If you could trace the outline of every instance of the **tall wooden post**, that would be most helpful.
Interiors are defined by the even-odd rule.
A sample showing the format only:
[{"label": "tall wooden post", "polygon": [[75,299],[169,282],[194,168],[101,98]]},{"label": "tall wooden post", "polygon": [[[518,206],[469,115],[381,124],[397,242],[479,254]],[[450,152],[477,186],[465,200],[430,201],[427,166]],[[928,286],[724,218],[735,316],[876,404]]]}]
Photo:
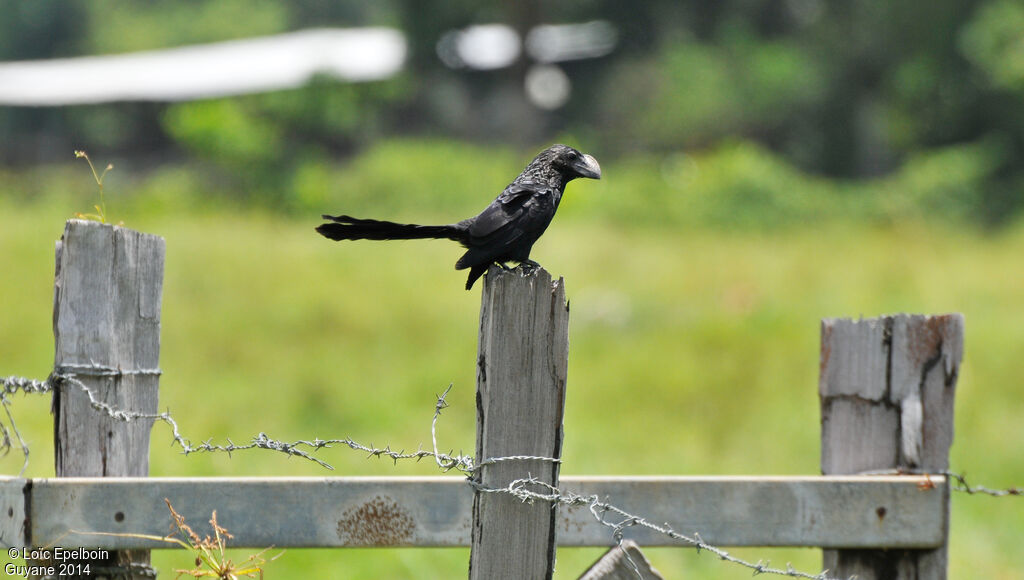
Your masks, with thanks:
[{"label": "tall wooden post", "polygon": [[[532,477],[549,485],[558,486],[559,464],[548,461],[523,459],[487,464],[487,458],[525,455],[560,459],[568,351],[568,310],[563,281],[552,282],[550,275],[541,268],[524,275],[521,269],[508,272],[492,267],[485,280],[481,307],[478,364],[476,459],[484,463],[474,480],[486,488],[504,488],[516,480]],[[555,558],[555,522],[557,506],[541,500],[529,505],[510,495],[477,492],[474,497],[470,569],[470,579],[552,578]],[[539,486],[532,491],[550,492]]]},{"label": "tall wooden post", "polygon": [[[163,238],[91,221],[69,220],[57,248],[54,304],[55,372],[70,376],[93,392],[95,399],[117,409],[138,413],[156,413],[158,406],[158,376],[161,299],[165,246]],[[72,381],[63,381],[53,395],[56,477],[91,476],[148,476],[148,453],[152,420],[119,421],[93,408],[87,393]],[[112,553],[108,561],[90,562],[91,577],[143,578],[153,576],[144,572],[149,560],[148,550]],[[135,530],[121,529],[119,524],[127,518],[119,512],[112,514],[109,530],[129,533]]]},{"label": "tall wooden post", "polygon": [[[822,417],[822,472],[827,475],[853,474],[881,470],[946,471],[953,434],[953,403],[963,348],[963,317],[959,314],[929,316],[901,314],[865,320],[827,319],[822,322],[820,381],[819,387]],[[930,550],[824,550],[824,566],[832,576],[845,578],[855,575],[861,579],[940,579],[946,577],[947,547]],[[945,487],[945,518],[947,539],[949,516],[949,487]],[[885,507],[876,510],[878,519],[886,518]]]}]

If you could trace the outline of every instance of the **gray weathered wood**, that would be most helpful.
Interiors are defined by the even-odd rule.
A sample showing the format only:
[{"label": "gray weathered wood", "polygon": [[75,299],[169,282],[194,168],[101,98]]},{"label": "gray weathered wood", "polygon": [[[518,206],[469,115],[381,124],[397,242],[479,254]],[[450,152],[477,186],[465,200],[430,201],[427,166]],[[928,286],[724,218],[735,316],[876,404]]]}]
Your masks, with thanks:
[{"label": "gray weathered wood", "polygon": [[621,545],[612,547],[581,576],[579,580],[642,580],[651,579],[658,580],[663,578],[659,572],[652,567],[636,543],[630,540],[624,540]]},{"label": "gray weathered wood", "polygon": [[[596,495],[609,503],[657,523],[667,522],[678,532],[689,535],[697,534],[710,544],[728,546],[921,547],[942,545],[945,520],[942,509],[942,488],[946,478],[903,478],[892,476],[873,478],[868,482],[856,477],[608,477],[566,476],[562,478],[562,488],[587,497]],[[610,529],[596,524],[592,514],[585,506],[562,511],[560,519],[559,545],[607,545]],[[684,545],[643,527],[628,527],[623,534],[645,547]]]},{"label": "gray weathered wood", "polygon": [[[82,220],[69,220],[57,249],[54,304],[55,372],[73,375],[94,393],[97,399],[121,410],[154,414],[158,406],[158,374],[159,352],[160,312],[165,244],[162,238],[119,227]],[[147,476],[151,420],[120,422],[93,410],[85,392],[65,380],[53,394],[56,476]],[[107,565],[148,561],[148,554],[115,554]],[[100,373],[82,367],[123,370],[125,374]]]},{"label": "gray weathered wood", "polygon": [[[554,282],[544,269],[505,271],[492,266],[486,277],[482,294],[477,371],[477,459],[485,464],[488,458],[520,455],[560,458],[568,351],[568,308],[562,279]],[[557,505],[542,503],[526,504],[506,494],[475,493],[469,577],[473,579],[551,578],[554,566]],[[557,463],[532,460],[520,460],[484,465],[474,479],[486,488],[503,488],[518,479],[533,477],[546,484],[557,485],[559,471]]]},{"label": "gray weathered wood", "polygon": [[[154,534],[166,535],[171,520],[163,500],[167,498],[198,532],[207,534],[210,512],[217,510],[219,522],[236,535],[229,545],[239,547],[470,546],[474,491],[461,476],[431,477],[171,478],[62,478],[30,480],[31,537],[37,545],[84,546],[124,549],[162,547],[138,538],[76,534],[71,531]],[[634,514],[690,535],[697,533],[713,546],[937,547],[945,541],[945,477],[912,476],[742,477],[594,477],[562,476],[561,488],[586,496],[595,495]],[[587,507],[560,509],[556,520],[559,546],[611,546],[613,530],[599,523]],[[0,477],[0,503],[3,513],[23,506],[24,479]],[[635,525],[624,531],[625,537],[648,547],[686,544]]]},{"label": "gray weathered wood", "polygon": [[28,525],[25,501],[26,497],[25,488],[29,480],[23,478],[3,477],[0,481],[0,547],[6,548],[15,547],[27,547],[26,531]]},{"label": "gray weathered wood", "polygon": [[[826,319],[822,323],[820,390],[822,417],[822,470],[824,474],[850,474],[868,471],[897,469],[941,472],[948,469],[948,457],[953,435],[953,403],[963,348],[963,316],[958,314],[927,316],[902,314],[867,320]],[[856,575],[861,579],[886,578],[946,578],[949,485],[942,485],[943,546],[930,550],[824,550],[824,567],[841,577]]]}]

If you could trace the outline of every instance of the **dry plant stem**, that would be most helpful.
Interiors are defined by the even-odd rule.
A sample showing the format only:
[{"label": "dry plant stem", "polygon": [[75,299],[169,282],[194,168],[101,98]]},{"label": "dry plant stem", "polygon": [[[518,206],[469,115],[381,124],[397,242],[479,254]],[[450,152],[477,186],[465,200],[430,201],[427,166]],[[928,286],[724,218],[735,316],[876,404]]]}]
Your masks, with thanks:
[{"label": "dry plant stem", "polygon": [[185,575],[195,578],[215,578],[219,580],[234,580],[244,577],[248,578],[263,577],[263,567],[268,561],[272,561],[283,555],[283,551],[268,559],[262,557],[272,546],[250,555],[242,564],[236,566],[225,554],[227,540],[233,538],[227,529],[218,524],[216,517],[216,510],[212,512],[210,523],[215,535],[212,538],[208,535],[202,538],[188,525],[184,517],[175,510],[166,497],[164,500],[171,514],[173,522],[171,531],[165,536],[159,536],[144,534],[69,531],[75,534],[139,538],[176,545],[195,554],[195,567],[191,569],[176,569],[177,577]]},{"label": "dry plant stem", "polygon": [[94,206],[97,212],[96,214],[87,214],[77,213],[76,216],[82,218],[93,219],[102,223],[106,223],[106,217],[103,180],[108,172],[113,169],[113,164],[108,164],[101,173],[97,173],[96,168],[86,152],[82,150],[75,150],[75,158],[84,158],[88,164],[99,190],[100,204]]}]

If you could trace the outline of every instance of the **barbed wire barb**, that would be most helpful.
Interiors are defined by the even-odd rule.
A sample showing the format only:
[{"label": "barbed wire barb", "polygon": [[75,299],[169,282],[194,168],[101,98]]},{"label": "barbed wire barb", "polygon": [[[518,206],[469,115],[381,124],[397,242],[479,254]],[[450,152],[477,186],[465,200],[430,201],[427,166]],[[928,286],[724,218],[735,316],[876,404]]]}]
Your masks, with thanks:
[{"label": "barbed wire barb", "polygon": [[7,423],[0,423],[0,431],[2,431],[2,440],[0,447],[4,456],[8,454],[13,446],[13,442],[10,436],[10,431],[13,431],[18,441],[18,446],[23,454],[23,463],[19,473],[19,477],[24,475],[29,465],[30,451],[27,442],[20,433],[11,411],[9,396],[20,391],[26,394],[35,394],[49,392],[51,388],[52,375],[46,381],[41,381],[18,376],[4,377],[2,381],[2,391],[0,391],[0,402],[7,417]]},{"label": "barbed wire barb", "polygon": [[962,492],[971,495],[979,494],[997,497],[1004,497],[1013,496],[1024,497],[1024,488],[1015,486],[999,489],[995,489],[980,485],[974,486],[968,484],[965,473],[959,473],[949,470],[937,471],[903,468],[895,469],[869,470],[859,472],[859,475],[917,475],[926,476],[944,476],[956,483],[951,484],[952,491]]},{"label": "barbed wire barb", "polygon": [[995,497],[1020,496],[1024,496],[1024,489],[1017,487],[1011,487],[1003,489],[993,489],[983,486],[973,486],[969,485],[966,479],[966,473],[960,474],[946,471],[943,474],[957,482],[953,489],[970,495],[979,494],[989,495]]}]

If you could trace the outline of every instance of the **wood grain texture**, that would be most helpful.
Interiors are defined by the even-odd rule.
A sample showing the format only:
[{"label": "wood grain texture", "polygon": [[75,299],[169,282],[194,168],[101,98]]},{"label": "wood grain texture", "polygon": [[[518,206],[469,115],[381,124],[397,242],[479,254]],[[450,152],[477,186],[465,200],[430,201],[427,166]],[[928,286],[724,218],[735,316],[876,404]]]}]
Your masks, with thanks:
[{"label": "wood grain texture", "polygon": [[[57,266],[54,310],[55,368],[60,372],[73,365],[95,365],[126,370],[159,368],[160,307],[165,243],[162,238],[91,221],[69,220],[57,249]],[[54,395],[56,472],[58,476],[142,476],[148,474],[149,432],[153,421],[119,422],[99,414],[91,408],[88,398],[81,390],[65,384]],[[136,412],[155,413],[158,405],[158,377],[150,375],[95,376],[84,373],[75,376],[102,400],[118,408]]]},{"label": "wood grain texture", "polygon": [[[953,403],[963,348],[963,317],[959,314],[931,316],[901,314],[866,320],[827,319],[822,322],[821,366],[819,389],[822,417],[822,472],[827,475],[898,469],[940,472],[948,470],[948,456],[953,437]],[[824,567],[843,577],[855,575],[861,578],[946,578],[946,569],[949,508],[949,488],[943,485],[943,547],[931,550],[895,550],[884,552],[869,550],[824,550]]]},{"label": "wood grain texture", "polygon": [[[55,372],[72,376],[89,388],[98,400],[128,412],[155,413],[158,407],[158,374],[98,374],[80,369],[88,365],[124,371],[157,370],[159,365],[161,297],[165,246],[163,238],[119,227],[82,220],[69,220],[57,247],[54,304]],[[86,393],[66,380],[54,392],[53,403],[56,476],[147,476],[151,420],[117,421],[94,410]],[[117,553],[110,562],[96,563],[106,566],[135,562],[148,562],[148,554]]]},{"label": "wood grain texture", "polygon": [[[505,271],[492,266],[485,279],[481,307],[478,362],[476,459],[484,463],[489,458],[519,455],[560,458],[568,352],[568,308],[562,279],[554,282],[544,269]],[[506,494],[477,493],[474,500],[470,568],[470,579],[550,578],[554,568],[557,506],[540,502],[528,505]],[[518,479],[532,477],[551,485],[558,486],[558,465],[548,461],[518,460],[483,466],[475,480],[487,488],[503,488]]]},{"label": "wood grain texture", "polygon": [[[94,532],[165,534],[171,522],[163,499],[167,497],[199,534],[212,533],[207,524],[212,511],[217,509],[218,519],[234,536],[232,547],[361,547],[370,546],[465,547],[470,545],[474,491],[462,476],[427,477],[117,478],[43,478],[31,480],[29,502],[32,539],[42,545],[87,546],[117,549],[167,547],[138,537],[89,535]],[[566,491],[599,498],[658,524],[667,523],[682,534],[698,534],[708,543],[718,546],[886,547],[891,549],[940,546],[945,536],[943,477],[913,476],[699,477],[615,477],[563,476],[560,485]],[[558,546],[607,547],[613,545],[612,530],[598,522],[586,506],[558,510],[556,522]],[[25,479],[0,478],[0,519],[10,510],[15,515],[10,528],[13,533],[25,517],[16,515],[24,506]],[[624,530],[624,536],[646,547],[687,545],[636,525]],[[20,546],[17,533],[3,540]]]}]

